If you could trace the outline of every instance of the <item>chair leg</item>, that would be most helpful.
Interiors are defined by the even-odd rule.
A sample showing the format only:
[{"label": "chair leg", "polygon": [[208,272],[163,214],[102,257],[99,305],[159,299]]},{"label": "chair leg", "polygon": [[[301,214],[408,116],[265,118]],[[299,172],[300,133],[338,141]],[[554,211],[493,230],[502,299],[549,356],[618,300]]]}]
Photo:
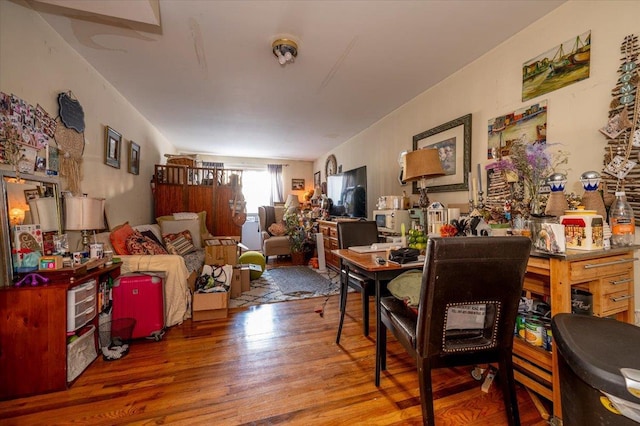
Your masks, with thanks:
[{"label": "chair leg", "polygon": [[362,315],[363,327],[363,336],[369,336],[369,296],[368,296],[365,288],[363,288],[361,292]]},{"label": "chair leg", "polygon": [[[340,344],[341,333],[343,325],[346,308],[346,304],[348,285],[343,277],[343,273],[340,271],[340,317],[339,324],[336,337],[336,344]],[[348,269],[347,271],[347,277],[348,275]]]},{"label": "chair leg", "polygon": [[423,358],[418,355],[416,360],[418,373],[420,391],[420,395],[423,419],[423,425],[428,426],[435,426],[435,418],[433,404],[432,384],[431,375],[431,365],[428,358]]},{"label": "chair leg", "polygon": [[386,369],[386,349],[387,331],[386,326],[381,321],[378,326],[380,330],[378,337],[376,341],[376,361],[375,384],[378,388],[380,384],[380,379],[381,371]]},{"label": "chair leg", "polygon": [[501,354],[501,359],[499,363],[499,378],[502,390],[506,413],[509,426],[520,426],[520,421],[519,412],[516,389],[513,371],[513,364],[511,354],[510,352]]}]

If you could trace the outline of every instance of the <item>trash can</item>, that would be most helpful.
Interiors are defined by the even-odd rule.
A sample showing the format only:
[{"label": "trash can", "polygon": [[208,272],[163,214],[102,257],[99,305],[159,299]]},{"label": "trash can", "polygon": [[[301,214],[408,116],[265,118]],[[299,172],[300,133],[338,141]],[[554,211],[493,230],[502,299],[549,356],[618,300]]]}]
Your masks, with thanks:
[{"label": "trash can", "polygon": [[129,353],[129,343],[132,337],[133,330],[137,321],[133,318],[120,318],[112,321],[101,321],[99,326],[100,328],[100,345],[103,355],[104,361],[112,361],[120,359]]},{"label": "trash can", "polygon": [[563,426],[595,426],[610,425],[623,426],[640,424],[640,327],[610,319],[564,313],[552,317],[552,328],[554,343],[557,347],[563,422]]}]

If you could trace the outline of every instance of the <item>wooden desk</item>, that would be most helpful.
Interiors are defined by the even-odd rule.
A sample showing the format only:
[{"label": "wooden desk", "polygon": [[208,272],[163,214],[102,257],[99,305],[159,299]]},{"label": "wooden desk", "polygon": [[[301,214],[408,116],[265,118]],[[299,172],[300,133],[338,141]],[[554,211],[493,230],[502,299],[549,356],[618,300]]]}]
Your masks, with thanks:
[{"label": "wooden desk", "polygon": [[[376,262],[376,257],[385,257],[386,251],[375,252],[371,253],[360,253],[347,249],[338,249],[331,252],[340,259],[343,266],[347,277],[350,269],[354,269],[360,274],[372,279],[375,283],[376,328],[376,341],[380,340],[381,320],[380,307],[381,289],[381,282],[391,280],[407,270],[414,269],[422,269],[422,265],[411,264],[407,265],[401,265],[387,261],[385,264],[381,265]],[[348,286],[344,280],[341,271],[341,293],[340,305],[341,319],[339,325],[339,330],[341,330],[344,316],[343,313],[345,308],[347,291]],[[379,372],[386,367],[382,365],[376,368],[375,383],[377,387],[380,383],[380,377]],[[380,362],[380,358],[376,352],[376,363]]]}]

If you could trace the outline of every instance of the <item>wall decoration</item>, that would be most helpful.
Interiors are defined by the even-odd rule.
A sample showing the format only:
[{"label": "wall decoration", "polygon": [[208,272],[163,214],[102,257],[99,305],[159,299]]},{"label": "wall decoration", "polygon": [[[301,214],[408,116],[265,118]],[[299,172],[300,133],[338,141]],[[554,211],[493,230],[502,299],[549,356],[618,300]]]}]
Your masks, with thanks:
[{"label": "wall decoration", "polygon": [[292,179],[292,190],[304,190],[305,188],[305,179],[294,179],[296,178]]},{"label": "wall decoration", "polygon": [[337,161],[335,155],[331,154],[326,160],[325,167],[325,176],[329,176],[335,174],[337,171]]},{"label": "wall decoration", "polygon": [[122,139],[122,135],[113,129],[106,125],[105,132],[105,164],[115,168],[120,168],[120,155]]},{"label": "wall decoration", "polygon": [[547,101],[545,100],[539,102],[498,117],[493,118],[488,121],[488,144],[487,159],[499,159],[507,155],[512,144],[516,141],[521,139],[524,135],[527,141],[542,143],[546,142],[547,116]]},{"label": "wall decoration", "polygon": [[522,67],[522,102],[588,78],[590,74],[590,58],[591,30],[575,37],[524,63]]},{"label": "wall decoration", "polygon": [[75,130],[81,134],[84,130],[85,126],[83,109],[78,100],[74,98],[72,92],[70,91],[58,94],[59,111],[60,117],[65,126]]},{"label": "wall decoration", "polygon": [[25,199],[27,203],[30,201],[40,198],[40,190],[36,188],[34,189],[28,189],[24,190],[25,198]]},{"label": "wall decoration", "polygon": [[317,187],[321,185],[321,172],[319,171],[315,173],[314,174],[314,188]]},{"label": "wall decoration", "polygon": [[[434,128],[413,136],[413,150],[424,148],[434,148],[438,149],[445,176],[429,179],[427,184],[429,192],[466,191],[469,187],[468,175],[470,171],[471,153],[471,133],[472,115],[468,114]],[[413,181],[413,193],[418,195],[417,183]]]},{"label": "wall decoration", "polygon": [[624,190],[628,201],[633,206],[635,219],[640,221],[640,171],[637,164],[640,159],[640,102],[638,102],[638,86],[640,82],[640,46],[638,42],[638,37],[632,34],[625,37],[621,45],[621,63],[618,69],[619,76],[612,91],[612,99],[607,121],[599,131],[607,138],[605,150],[602,182],[606,194],[607,190],[611,192]]},{"label": "wall decoration", "polygon": [[46,167],[47,175],[57,175],[59,170],[59,152],[58,148],[49,143],[46,150]]},{"label": "wall decoration", "polygon": [[132,141],[131,140],[129,144],[128,167],[128,172],[137,175],[139,174],[140,160],[140,146]]}]

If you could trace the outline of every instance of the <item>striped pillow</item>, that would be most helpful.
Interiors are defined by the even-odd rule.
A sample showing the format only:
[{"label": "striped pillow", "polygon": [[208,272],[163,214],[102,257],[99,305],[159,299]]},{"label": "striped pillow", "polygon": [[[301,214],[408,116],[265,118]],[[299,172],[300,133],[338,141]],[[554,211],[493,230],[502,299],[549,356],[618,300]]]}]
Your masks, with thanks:
[{"label": "striped pillow", "polygon": [[165,246],[170,254],[175,254],[183,256],[195,250],[191,234],[189,231],[186,230],[179,233],[163,235]]}]

